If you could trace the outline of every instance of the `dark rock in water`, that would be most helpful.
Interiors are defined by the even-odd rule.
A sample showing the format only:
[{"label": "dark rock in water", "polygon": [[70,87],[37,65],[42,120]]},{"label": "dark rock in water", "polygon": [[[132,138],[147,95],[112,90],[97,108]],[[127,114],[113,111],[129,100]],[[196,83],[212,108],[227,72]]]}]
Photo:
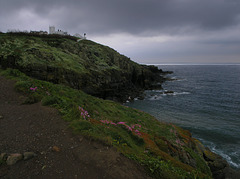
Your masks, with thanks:
[{"label": "dark rock in water", "polygon": [[0,115],[0,119],[3,119],[3,117],[4,116]]},{"label": "dark rock in water", "polygon": [[171,91],[164,91],[164,94],[173,94],[175,92]]}]

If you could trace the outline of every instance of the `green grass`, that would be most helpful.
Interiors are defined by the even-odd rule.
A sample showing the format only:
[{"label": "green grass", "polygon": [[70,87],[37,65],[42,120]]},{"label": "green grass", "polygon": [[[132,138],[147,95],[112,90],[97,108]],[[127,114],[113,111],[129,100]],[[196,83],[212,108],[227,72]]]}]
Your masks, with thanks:
[{"label": "green grass", "polygon": [[[0,47],[1,55],[5,60],[8,56],[13,55],[18,57],[22,60],[17,62],[24,67],[35,64],[40,65],[46,65],[54,67],[63,67],[66,69],[70,69],[76,72],[81,73],[85,73],[91,71],[99,72],[104,73],[105,70],[122,70],[127,72],[129,70],[125,67],[129,64],[133,65],[136,68],[140,68],[140,66],[133,62],[128,58],[124,56],[119,54],[114,50],[110,48],[93,42],[88,40],[85,40],[78,42],[76,40],[62,37],[49,36],[48,38],[44,36],[32,36],[21,34],[15,33],[17,34],[0,34]],[[121,66],[121,64],[125,66]]]},{"label": "green grass", "polygon": [[[156,178],[211,178],[210,170],[202,158],[190,148],[182,134],[185,134],[183,130],[173,125],[159,122],[152,116],[144,112],[121,105],[112,101],[104,100],[88,95],[79,90],[76,90],[66,86],[53,84],[49,82],[37,80],[31,78],[22,73],[17,70],[10,69],[4,70],[0,70],[0,75],[4,75],[17,81],[15,87],[17,91],[27,96],[27,98],[24,103],[28,104],[40,102],[44,105],[51,106],[57,109],[62,116],[64,120],[68,121],[73,130],[78,133],[115,147],[126,156],[136,161],[144,166],[150,175]],[[189,153],[190,156],[197,161],[197,167],[195,168],[183,163],[178,157],[172,157],[169,153],[170,150],[174,151],[177,153],[183,150]],[[79,108],[80,106],[85,111],[87,111],[90,116],[84,116]],[[130,126],[132,130],[128,130]],[[175,142],[179,140],[181,143]],[[117,123],[122,122],[121,125]]]}]

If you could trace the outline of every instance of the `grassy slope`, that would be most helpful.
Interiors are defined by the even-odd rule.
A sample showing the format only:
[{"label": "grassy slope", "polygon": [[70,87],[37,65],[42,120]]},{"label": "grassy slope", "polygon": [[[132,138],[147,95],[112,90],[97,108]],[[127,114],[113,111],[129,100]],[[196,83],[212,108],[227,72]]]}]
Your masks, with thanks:
[{"label": "grassy slope", "polygon": [[24,66],[31,64],[46,64],[49,66],[61,67],[64,66],[64,68],[72,70],[79,73],[84,73],[94,71],[102,72],[109,69],[121,70],[128,71],[127,67],[122,69],[128,65],[124,66],[124,63],[137,68],[141,68],[138,64],[132,61],[128,58],[118,53],[114,50],[110,48],[93,42],[88,40],[84,40],[77,43],[75,40],[66,38],[57,38],[54,36],[39,37],[37,36],[28,36],[16,34],[0,34],[0,41],[2,45],[0,46],[1,54],[4,56],[13,55],[22,57],[22,62],[17,62]]},{"label": "grassy slope", "polygon": [[[202,178],[211,178],[211,172],[203,159],[194,151],[194,147],[190,147],[193,141],[190,137],[189,133],[171,124],[162,123],[158,122],[155,118],[148,114],[138,110],[126,107],[114,102],[93,97],[82,92],[65,86],[52,84],[48,82],[36,80],[28,77],[17,70],[9,69],[7,70],[1,70],[1,74],[17,80],[16,86],[16,90],[28,96],[26,103],[33,103],[41,101],[43,105],[48,105],[57,108],[65,120],[69,121],[72,128],[76,132],[114,146],[126,156],[146,166],[147,169],[151,175],[157,178],[193,178],[197,177]],[[177,154],[181,152],[192,157],[196,162],[195,168],[181,162]],[[79,107],[82,107],[90,116],[85,116]],[[118,122],[125,122],[125,125],[122,124]],[[170,153],[176,153],[171,156]]]},{"label": "grassy slope", "polygon": [[[157,178],[193,178],[197,177],[204,178],[211,178],[211,173],[209,168],[199,152],[195,141],[191,137],[190,133],[171,124],[161,123],[149,114],[123,106],[112,101],[104,100],[90,96],[79,90],[75,90],[68,87],[30,78],[17,70],[10,69],[6,70],[1,70],[1,74],[17,80],[16,89],[28,96],[26,103],[33,103],[41,101],[43,105],[48,105],[57,108],[62,115],[64,119],[70,122],[70,126],[77,132],[103,142],[109,145],[113,145],[126,156],[143,164],[151,175]],[[21,57],[21,61],[17,61],[23,66],[34,65],[38,64],[56,67],[57,66],[72,70],[78,73],[92,75],[95,71],[99,74],[104,73],[108,70],[113,70],[126,72],[133,67],[137,70],[141,70],[141,66],[131,61],[128,58],[117,53],[112,49],[103,46],[90,41],[82,41],[79,43],[71,39],[52,37],[42,38],[31,36],[16,36],[8,34],[0,34],[0,56],[6,57],[12,55]],[[86,111],[88,112],[89,116],[87,116]]]},{"label": "grassy slope", "polygon": [[54,36],[56,35],[39,36],[27,34],[0,34],[0,63],[4,67],[16,68],[32,77],[51,82],[65,84],[74,88],[82,90],[89,94],[109,99],[117,98],[121,101],[127,100],[129,96],[136,97],[141,90],[144,89],[161,86],[159,82],[161,82],[165,79],[161,76],[161,71],[155,67],[151,67],[144,65],[140,65],[132,61],[127,57],[118,53],[114,50],[106,46],[87,40],[83,40],[78,43],[75,37]]}]

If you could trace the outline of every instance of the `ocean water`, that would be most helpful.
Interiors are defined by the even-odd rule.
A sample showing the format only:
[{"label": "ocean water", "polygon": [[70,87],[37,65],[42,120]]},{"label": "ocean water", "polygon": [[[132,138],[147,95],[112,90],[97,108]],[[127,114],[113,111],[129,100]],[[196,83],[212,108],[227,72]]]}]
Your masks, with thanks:
[{"label": "ocean water", "polygon": [[[227,160],[232,167],[240,169],[240,65],[162,65],[158,68],[175,72],[168,76],[177,80],[166,82],[163,86],[164,90],[146,91],[146,98],[143,100],[136,100],[125,105],[150,113],[160,121],[170,122],[190,131],[194,137],[198,139],[206,146],[216,153],[220,155]],[[174,93],[163,94],[167,91],[173,91]]]}]

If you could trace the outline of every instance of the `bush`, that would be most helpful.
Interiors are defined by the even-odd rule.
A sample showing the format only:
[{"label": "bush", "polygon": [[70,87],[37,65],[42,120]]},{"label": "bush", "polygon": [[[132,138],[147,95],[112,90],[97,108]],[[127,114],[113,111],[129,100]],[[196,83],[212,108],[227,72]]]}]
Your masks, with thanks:
[{"label": "bush", "polygon": [[47,97],[43,98],[42,103],[42,105],[47,106],[49,106],[59,104],[61,103],[61,99],[56,96],[45,96]]},{"label": "bush", "polygon": [[32,104],[40,102],[42,98],[42,96],[36,93],[35,94],[28,96],[26,100],[25,99],[24,104]]},{"label": "bush", "polygon": [[79,131],[84,131],[92,129],[93,126],[92,125],[89,121],[83,120],[78,121],[77,120],[73,122],[72,122],[71,126],[76,130]]}]

